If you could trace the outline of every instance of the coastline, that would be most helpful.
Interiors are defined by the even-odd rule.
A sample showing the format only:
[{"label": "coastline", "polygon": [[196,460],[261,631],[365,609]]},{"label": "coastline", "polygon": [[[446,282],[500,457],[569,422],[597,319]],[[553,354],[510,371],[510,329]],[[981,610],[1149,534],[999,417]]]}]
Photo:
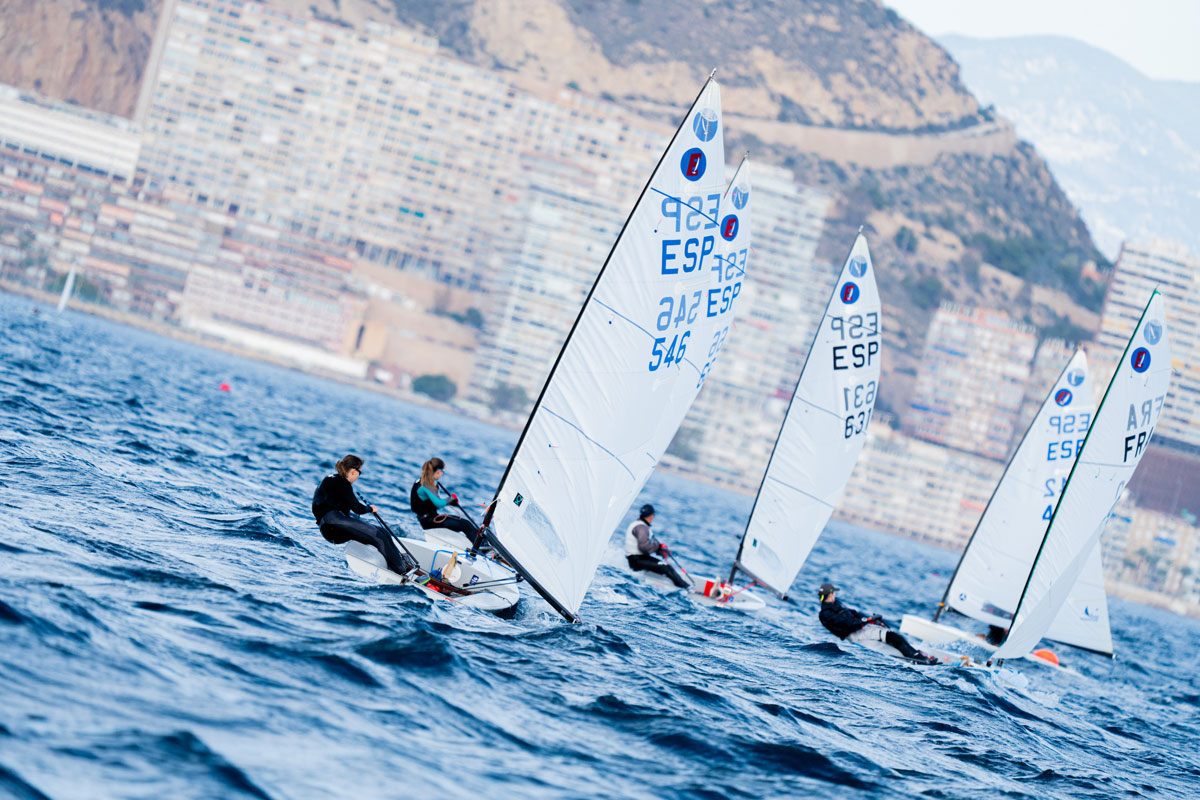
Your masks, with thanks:
[{"label": "coastline", "polygon": [[[269,353],[238,345],[216,337],[184,329],[174,325],[73,298],[66,308],[183,342],[276,366],[293,371],[386,395],[406,403],[456,414],[513,431],[519,431],[522,426],[495,416],[481,415],[466,407],[436,400],[422,394],[405,391],[370,380],[312,367]],[[1109,595],[1125,601],[1156,608],[1184,616],[1200,619],[1200,605],[1129,584],[1106,581],[1106,589]],[[659,466],[664,473],[711,487],[748,496],[754,494],[739,485],[727,485],[682,464],[674,457],[666,456]],[[53,314],[59,295],[0,280],[0,292],[23,297],[46,305]],[[894,531],[880,530],[898,538],[912,540],[909,536]],[[833,521],[847,522],[835,511]]]}]

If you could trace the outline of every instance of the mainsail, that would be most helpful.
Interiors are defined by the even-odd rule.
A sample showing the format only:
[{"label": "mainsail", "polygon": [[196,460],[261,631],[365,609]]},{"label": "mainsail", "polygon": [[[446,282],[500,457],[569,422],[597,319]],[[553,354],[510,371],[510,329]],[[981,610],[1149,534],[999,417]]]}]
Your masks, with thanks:
[{"label": "mainsail", "polygon": [[[1085,352],[1077,350],[1057,379],[1023,437],[970,538],[938,609],[948,606],[965,615],[988,624],[1008,628],[1063,485],[1095,415],[1094,394]],[[1098,542],[1080,579],[1047,634],[1047,638],[1111,655],[1112,647]]]},{"label": "mainsail", "polygon": [[1108,519],[1151,440],[1169,388],[1172,367],[1163,301],[1158,291],[1153,293],[1128,343],[1060,495],[1014,614],[1014,621],[1006,641],[993,656],[998,659],[1026,656],[1049,630],[1096,547]]},{"label": "mainsail", "polygon": [[612,533],[673,438],[729,333],[734,303],[740,292],[748,250],[739,234],[741,193],[725,202],[725,165],[719,86],[710,78],[687,114],[634,207],[595,282],[549,376],[502,479],[485,524],[489,540],[563,616],[574,620]]},{"label": "mainsail", "polygon": [[861,451],[877,395],[880,372],[881,305],[866,239],[859,233],[841,271],[799,377],[753,507],[729,581],[739,569],[783,598],[829,519]]}]

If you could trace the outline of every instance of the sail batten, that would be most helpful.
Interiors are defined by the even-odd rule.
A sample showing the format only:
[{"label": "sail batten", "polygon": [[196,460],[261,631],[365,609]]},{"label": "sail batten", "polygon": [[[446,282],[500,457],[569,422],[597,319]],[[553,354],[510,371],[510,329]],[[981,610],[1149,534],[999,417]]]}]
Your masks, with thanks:
[{"label": "sail batten", "polygon": [[732,570],[740,570],[783,598],[829,519],[853,468],[864,443],[878,390],[882,325],[882,310],[867,243],[861,232],[856,238],[836,282],[799,375],[751,511]]},{"label": "sail batten", "polygon": [[742,277],[729,264],[744,266],[749,254],[749,177],[742,177],[727,198],[719,87],[711,79],[698,95],[633,208],[596,279],[537,400],[493,500],[490,535],[520,572],[568,619],[574,619],[612,533],[675,434],[727,337]]}]

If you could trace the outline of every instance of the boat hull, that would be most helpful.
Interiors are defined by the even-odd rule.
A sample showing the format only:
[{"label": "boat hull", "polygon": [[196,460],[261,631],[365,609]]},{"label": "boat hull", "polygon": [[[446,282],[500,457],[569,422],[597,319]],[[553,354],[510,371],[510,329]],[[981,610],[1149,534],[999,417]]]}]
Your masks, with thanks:
[{"label": "boat hull", "polygon": [[470,594],[445,594],[427,585],[416,582],[388,570],[384,557],[374,547],[353,541],[345,544],[345,554],[348,566],[357,574],[374,582],[382,584],[417,586],[427,597],[504,616],[514,614],[519,598],[516,572],[490,559],[469,552],[465,549],[449,548],[439,543],[405,538],[400,540],[418,561],[423,572],[429,573],[435,570],[444,570],[453,560],[454,568],[449,577],[452,585],[468,590]]}]

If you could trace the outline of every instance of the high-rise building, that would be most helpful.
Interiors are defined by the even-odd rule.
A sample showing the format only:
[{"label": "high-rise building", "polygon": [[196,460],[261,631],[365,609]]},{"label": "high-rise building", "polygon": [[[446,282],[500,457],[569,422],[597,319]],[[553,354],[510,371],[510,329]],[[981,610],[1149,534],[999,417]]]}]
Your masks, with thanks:
[{"label": "high-rise building", "polygon": [[819,261],[814,257],[829,206],[829,196],[817,190],[798,186],[791,171],[752,161],[750,178],[753,206],[752,254],[739,298],[734,323],[715,366],[682,425],[680,439],[668,462],[676,468],[743,489],[757,489],[776,439],[787,407],[841,264]]},{"label": "high-rise building", "polygon": [[487,328],[469,394],[473,400],[492,405],[495,393],[503,387],[524,393],[525,402],[520,409],[510,399],[509,410],[521,412],[529,409],[542,388],[557,355],[619,231],[626,212],[598,189],[601,176],[593,168],[570,161],[529,154],[521,158],[521,172],[526,181],[506,220],[518,238],[516,253],[497,271],[490,295]]},{"label": "high-rise building", "polygon": [[[643,174],[662,147],[662,137],[611,104],[563,89],[544,97],[518,89],[502,74],[439,55],[436,40],[404,29],[370,24],[361,32],[240,0],[177,0],[166,8],[171,14],[154,87],[145,106],[145,140],[138,168],[139,180],[153,189],[257,221],[269,221],[310,237],[353,248],[372,261],[424,273],[451,284],[477,289],[488,286],[516,245],[503,221],[523,182],[517,157],[525,151],[568,160],[611,174]],[[606,178],[597,189],[605,201],[613,195]]]},{"label": "high-rise building", "polygon": [[1192,257],[1183,246],[1158,240],[1143,244],[1125,243],[1117,260],[1105,300],[1100,329],[1096,338],[1097,347],[1102,349],[1109,376],[1123,353],[1130,334],[1136,326],[1153,290],[1157,287],[1163,296],[1169,330],[1174,371],[1169,392],[1155,434],[1155,442],[1200,450],[1200,258]]},{"label": "high-rise building", "polygon": [[1033,328],[1012,320],[1002,312],[970,308],[944,303],[935,314],[930,324],[914,393],[903,423],[906,431],[920,438],[997,460],[1004,460],[1010,451],[1036,345],[1036,337]]},{"label": "high-rise building", "polygon": [[836,518],[895,533],[946,548],[961,550],[977,524],[1001,475],[1002,467],[994,460],[913,439],[876,422],[871,429],[867,442],[835,513]]},{"label": "high-rise building", "polygon": [[1044,339],[1037,347],[1036,353],[1033,359],[1020,411],[1015,425],[1015,435],[1018,441],[1030,425],[1057,379],[1074,354],[1076,348],[1059,339]]}]

